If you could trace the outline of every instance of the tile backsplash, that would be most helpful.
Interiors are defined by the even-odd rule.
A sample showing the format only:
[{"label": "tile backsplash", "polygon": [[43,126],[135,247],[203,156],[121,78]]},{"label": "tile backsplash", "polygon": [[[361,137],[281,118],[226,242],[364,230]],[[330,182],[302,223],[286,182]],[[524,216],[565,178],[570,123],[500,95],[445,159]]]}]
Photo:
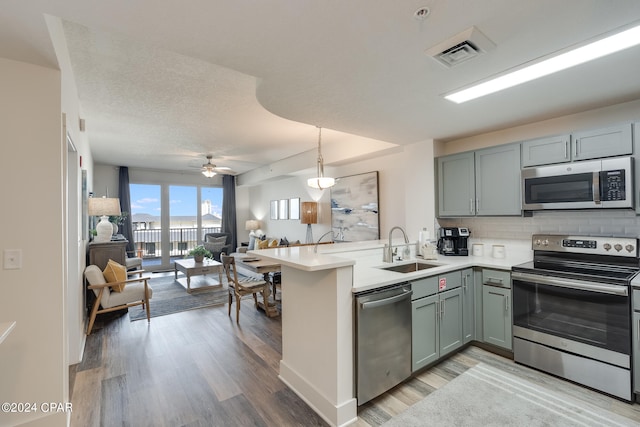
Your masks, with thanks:
[{"label": "tile backsplash", "polygon": [[484,239],[505,239],[530,240],[531,235],[538,233],[610,236],[639,238],[640,234],[640,218],[632,211],[607,209],[599,211],[549,211],[535,212],[532,217],[477,217],[455,218],[441,218],[437,220],[440,226],[451,227],[467,227],[471,230],[471,238]]}]

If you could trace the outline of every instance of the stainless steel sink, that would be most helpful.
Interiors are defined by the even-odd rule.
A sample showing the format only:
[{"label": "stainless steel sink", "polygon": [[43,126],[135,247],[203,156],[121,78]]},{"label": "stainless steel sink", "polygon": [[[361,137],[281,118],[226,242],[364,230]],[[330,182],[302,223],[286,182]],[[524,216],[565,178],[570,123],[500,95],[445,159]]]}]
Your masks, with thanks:
[{"label": "stainless steel sink", "polygon": [[402,264],[398,264],[387,267],[379,267],[384,270],[397,272],[402,273],[408,273],[436,267],[438,267],[441,265],[419,262],[412,262],[414,263]]}]

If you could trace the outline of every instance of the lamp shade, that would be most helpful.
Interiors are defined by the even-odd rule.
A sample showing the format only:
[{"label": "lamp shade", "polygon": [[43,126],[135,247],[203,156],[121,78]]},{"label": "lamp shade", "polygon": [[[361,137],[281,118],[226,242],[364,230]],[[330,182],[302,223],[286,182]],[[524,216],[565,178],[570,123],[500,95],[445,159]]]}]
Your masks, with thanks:
[{"label": "lamp shade", "polygon": [[120,204],[118,198],[88,198],[88,214],[91,216],[102,216],[121,215]]},{"label": "lamp shade", "polygon": [[113,228],[108,217],[111,216],[121,215],[120,204],[118,198],[88,198],[88,214],[92,216],[101,216],[101,221],[96,226],[96,235],[94,241],[97,242],[107,242],[111,240],[111,236],[113,233]]},{"label": "lamp shade", "polygon": [[260,224],[258,220],[247,220],[245,223],[245,230],[252,230],[250,231],[256,230],[260,228]]},{"label": "lamp shade", "polygon": [[318,214],[317,216],[318,211],[317,202],[301,202],[301,224],[316,224],[318,219]]}]

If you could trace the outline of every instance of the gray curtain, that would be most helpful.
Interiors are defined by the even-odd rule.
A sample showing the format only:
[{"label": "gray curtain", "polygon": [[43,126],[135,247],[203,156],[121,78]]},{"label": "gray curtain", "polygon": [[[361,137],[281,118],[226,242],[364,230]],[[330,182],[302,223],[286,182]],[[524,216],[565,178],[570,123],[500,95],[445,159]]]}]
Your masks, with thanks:
[{"label": "gray curtain", "polygon": [[235,181],[235,177],[231,175],[223,175],[223,202],[222,211],[221,232],[230,233],[231,237],[231,251],[235,251],[237,244],[236,229],[237,231],[236,212]]},{"label": "gray curtain", "polygon": [[135,256],[131,212],[130,192],[129,185],[129,180],[128,167],[119,167],[119,199],[121,212],[127,212],[128,214],[124,222],[120,227],[119,231],[128,241],[126,249],[130,257]]}]

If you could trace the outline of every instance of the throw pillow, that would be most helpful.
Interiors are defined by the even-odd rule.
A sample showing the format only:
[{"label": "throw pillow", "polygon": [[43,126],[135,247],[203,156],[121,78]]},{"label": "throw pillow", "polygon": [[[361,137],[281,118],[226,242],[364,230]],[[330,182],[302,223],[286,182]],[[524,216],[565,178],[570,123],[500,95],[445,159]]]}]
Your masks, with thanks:
[{"label": "throw pillow", "polygon": [[280,239],[279,245],[282,246],[289,246],[289,242],[285,236],[284,238]]},{"label": "throw pillow", "polygon": [[256,241],[257,247],[255,248],[260,249],[267,249],[269,246],[269,240],[260,240]]},{"label": "throw pillow", "polygon": [[[127,280],[127,274],[126,267],[110,259],[109,260],[103,272],[104,277],[107,283],[122,282]],[[122,292],[126,286],[123,282],[122,284],[111,286],[111,289],[116,292]]]},{"label": "throw pillow", "polygon": [[221,244],[224,246],[226,244],[227,236],[214,237],[212,236],[207,236],[206,238],[206,242],[210,243]]},{"label": "throw pillow", "polygon": [[206,241],[202,244],[206,249],[213,253],[217,253],[221,252],[226,245],[226,241],[227,237],[225,236],[215,237],[211,236],[207,236]]},{"label": "throw pillow", "polygon": [[271,248],[277,247],[279,242],[277,239],[273,239],[269,241],[268,247]]}]

